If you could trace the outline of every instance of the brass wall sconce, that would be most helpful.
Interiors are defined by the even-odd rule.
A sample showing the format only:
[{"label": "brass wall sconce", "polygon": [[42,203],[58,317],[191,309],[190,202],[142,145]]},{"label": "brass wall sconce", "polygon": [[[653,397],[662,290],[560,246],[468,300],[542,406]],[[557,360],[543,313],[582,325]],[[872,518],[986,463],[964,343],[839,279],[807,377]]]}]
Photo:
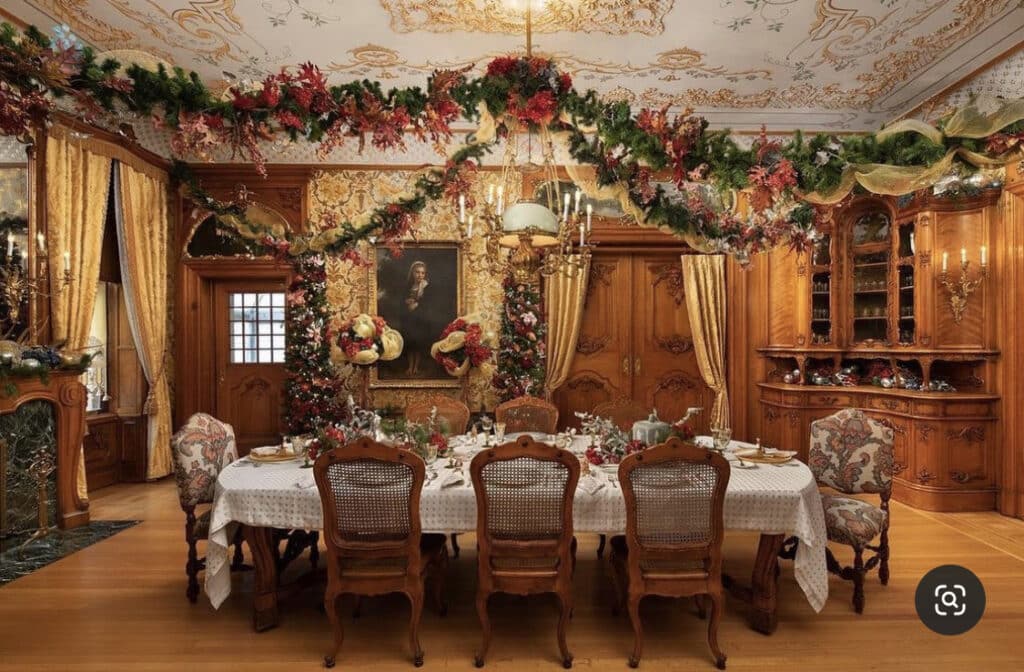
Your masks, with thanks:
[{"label": "brass wall sconce", "polygon": [[939,278],[942,285],[949,293],[950,308],[956,323],[961,324],[967,306],[967,302],[970,295],[976,292],[988,275],[988,268],[985,247],[981,247],[980,271],[978,277],[972,280],[969,276],[969,262],[966,258],[965,250],[961,250],[961,272],[958,281],[951,280],[947,269],[948,253],[943,252],[942,269]]}]

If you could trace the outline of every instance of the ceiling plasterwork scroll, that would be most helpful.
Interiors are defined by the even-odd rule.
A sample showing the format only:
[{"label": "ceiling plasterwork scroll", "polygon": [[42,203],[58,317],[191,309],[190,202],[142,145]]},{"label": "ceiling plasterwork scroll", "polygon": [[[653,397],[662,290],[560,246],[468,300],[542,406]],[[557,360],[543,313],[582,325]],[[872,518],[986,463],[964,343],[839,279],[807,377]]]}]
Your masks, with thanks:
[{"label": "ceiling plasterwork scroll", "polygon": [[[533,30],[538,33],[569,32],[658,35],[664,31],[664,18],[674,5],[674,0],[549,0],[533,17]],[[446,33],[458,31],[470,31],[490,33],[522,34],[526,26],[523,11],[502,0],[381,0],[381,5],[390,13],[392,29],[400,33],[423,31]]]}]

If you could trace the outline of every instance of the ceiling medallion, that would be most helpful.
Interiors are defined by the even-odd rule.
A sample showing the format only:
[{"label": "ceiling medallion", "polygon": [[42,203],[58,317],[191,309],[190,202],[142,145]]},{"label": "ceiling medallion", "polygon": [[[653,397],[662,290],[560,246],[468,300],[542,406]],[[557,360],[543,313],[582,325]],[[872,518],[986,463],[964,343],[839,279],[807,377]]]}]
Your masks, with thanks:
[{"label": "ceiling medallion", "polygon": [[[533,20],[533,31],[541,33],[567,32],[604,33],[614,35],[638,34],[659,35],[664,32],[663,19],[673,7],[675,0],[638,0],[627,2],[620,0],[547,0]],[[391,16],[391,28],[400,33],[423,31],[442,33],[462,31],[493,33],[521,34],[525,24],[521,10],[512,6],[505,0],[429,0],[425,2],[410,0],[381,0],[381,5]]]}]

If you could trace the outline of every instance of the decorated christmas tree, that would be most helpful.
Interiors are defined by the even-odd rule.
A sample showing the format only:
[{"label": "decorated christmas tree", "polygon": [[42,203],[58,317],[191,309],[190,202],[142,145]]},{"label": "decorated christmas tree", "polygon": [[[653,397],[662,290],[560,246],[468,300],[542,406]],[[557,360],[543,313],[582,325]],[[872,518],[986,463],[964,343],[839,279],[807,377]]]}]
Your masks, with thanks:
[{"label": "decorated christmas tree", "polygon": [[543,396],[546,367],[546,323],[541,293],[537,287],[531,284],[519,283],[509,277],[504,280],[504,305],[498,355],[498,370],[492,382],[501,400],[505,401],[526,395]]},{"label": "decorated christmas tree", "polygon": [[325,258],[320,254],[307,254],[294,259],[295,273],[287,295],[286,349],[285,356],[286,371],[284,420],[288,432],[293,435],[314,433],[328,425],[343,420],[344,406],[339,400],[342,382],[333,376],[330,358],[330,340],[327,329],[332,315],[327,302]]}]

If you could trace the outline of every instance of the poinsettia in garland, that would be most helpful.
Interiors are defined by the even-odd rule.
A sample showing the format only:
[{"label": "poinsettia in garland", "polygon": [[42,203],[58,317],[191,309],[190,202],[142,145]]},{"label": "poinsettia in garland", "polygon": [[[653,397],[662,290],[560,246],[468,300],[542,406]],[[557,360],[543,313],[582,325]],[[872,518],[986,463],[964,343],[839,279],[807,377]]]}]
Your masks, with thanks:
[{"label": "poinsettia in garland", "polygon": [[[329,425],[341,422],[345,415],[344,407],[339,398],[342,390],[341,380],[333,375],[330,357],[330,343],[328,327],[331,317],[326,294],[327,281],[324,255],[312,253],[293,258],[294,274],[286,296],[287,304],[285,366],[286,370],[284,418],[288,433],[294,435],[315,433]],[[278,253],[286,253],[279,245]]]},{"label": "poinsettia in garland", "polygon": [[534,285],[515,282],[510,276],[503,282],[504,296],[498,355],[498,368],[492,382],[503,402],[525,395],[542,396],[546,371],[546,337],[547,327],[541,293]]}]

